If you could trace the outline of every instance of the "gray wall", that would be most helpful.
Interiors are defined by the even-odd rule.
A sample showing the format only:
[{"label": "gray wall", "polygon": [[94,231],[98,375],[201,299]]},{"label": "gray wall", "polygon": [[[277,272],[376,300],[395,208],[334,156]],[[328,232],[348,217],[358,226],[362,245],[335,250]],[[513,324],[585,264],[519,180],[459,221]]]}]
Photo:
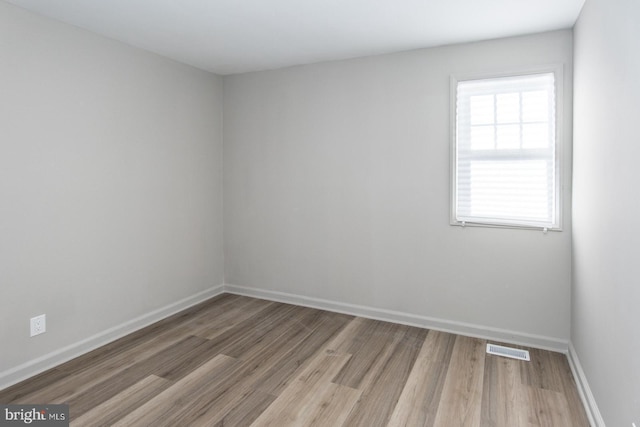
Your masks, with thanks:
[{"label": "gray wall", "polygon": [[[0,372],[86,338],[158,308],[223,283],[222,226],[222,78],[26,12],[0,1],[0,289]],[[29,317],[46,312],[49,330],[43,335],[29,339]]]},{"label": "gray wall", "polygon": [[634,218],[640,214],[640,199],[638,195],[640,147],[638,124],[640,117],[640,25],[640,3],[636,0],[587,0],[575,30],[575,73],[574,242],[574,266],[572,340],[599,408],[608,426],[631,426],[631,421],[640,427],[640,283],[640,253],[638,249],[640,225]]},{"label": "gray wall", "polygon": [[566,340],[569,336],[571,263],[570,200],[566,197],[564,208],[564,232],[544,234],[540,231],[453,227],[449,225],[449,75],[482,72],[558,63],[565,65],[565,158],[564,195],[570,195],[572,67],[572,31],[561,31],[531,36],[461,45],[224,77],[224,103],[225,279],[230,284],[374,307]]}]

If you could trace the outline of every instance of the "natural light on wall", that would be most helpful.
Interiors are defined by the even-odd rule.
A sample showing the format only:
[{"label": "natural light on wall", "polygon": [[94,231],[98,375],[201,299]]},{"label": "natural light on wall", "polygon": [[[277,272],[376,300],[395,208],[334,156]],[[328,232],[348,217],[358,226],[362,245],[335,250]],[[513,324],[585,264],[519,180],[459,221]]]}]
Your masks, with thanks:
[{"label": "natural light on wall", "polygon": [[455,80],[456,112],[453,158],[454,162],[453,214],[452,222],[458,224],[481,224],[559,229],[556,140],[556,97],[554,72],[477,80]]}]

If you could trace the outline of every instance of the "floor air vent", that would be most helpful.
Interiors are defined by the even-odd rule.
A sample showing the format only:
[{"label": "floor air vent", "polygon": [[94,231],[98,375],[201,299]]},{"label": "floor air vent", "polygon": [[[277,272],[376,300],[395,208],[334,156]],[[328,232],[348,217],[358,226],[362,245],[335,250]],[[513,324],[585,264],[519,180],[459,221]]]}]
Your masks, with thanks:
[{"label": "floor air vent", "polygon": [[530,356],[529,351],[523,350],[492,344],[487,344],[487,353],[490,354],[502,356],[526,361],[530,361]]}]

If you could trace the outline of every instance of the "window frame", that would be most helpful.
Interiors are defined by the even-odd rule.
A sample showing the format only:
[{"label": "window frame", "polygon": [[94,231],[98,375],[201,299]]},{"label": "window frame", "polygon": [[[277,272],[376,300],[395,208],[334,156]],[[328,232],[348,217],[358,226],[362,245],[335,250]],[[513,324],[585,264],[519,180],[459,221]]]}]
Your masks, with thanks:
[{"label": "window frame", "polygon": [[[454,74],[450,76],[450,225],[464,227],[468,226],[477,227],[520,229],[552,231],[563,231],[563,176],[565,167],[563,160],[564,142],[563,138],[564,98],[564,72],[562,63],[541,66],[513,69],[506,71],[462,74]],[[457,219],[456,205],[458,188],[457,181],[457,87],[458,83],[463,81],[525,76],[553,72],[555,87],[555,166],[555,213],[556,223],[547,227],[504,222],[498,219],[493,220],[461,221]]]}]

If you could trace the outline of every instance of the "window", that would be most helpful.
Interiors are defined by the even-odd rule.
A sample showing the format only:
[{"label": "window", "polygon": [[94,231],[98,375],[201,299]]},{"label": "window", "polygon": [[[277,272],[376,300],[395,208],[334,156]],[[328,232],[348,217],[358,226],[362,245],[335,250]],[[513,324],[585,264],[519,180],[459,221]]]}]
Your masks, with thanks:
[{"label": "window", "polygon": [[560,229],[558,144],[556,120],[556,78],[558,71],[484,79],[451,80],[455,96],[455,117],[452,146],[453,175],[452,180],[452,225],[484,225]]}]

